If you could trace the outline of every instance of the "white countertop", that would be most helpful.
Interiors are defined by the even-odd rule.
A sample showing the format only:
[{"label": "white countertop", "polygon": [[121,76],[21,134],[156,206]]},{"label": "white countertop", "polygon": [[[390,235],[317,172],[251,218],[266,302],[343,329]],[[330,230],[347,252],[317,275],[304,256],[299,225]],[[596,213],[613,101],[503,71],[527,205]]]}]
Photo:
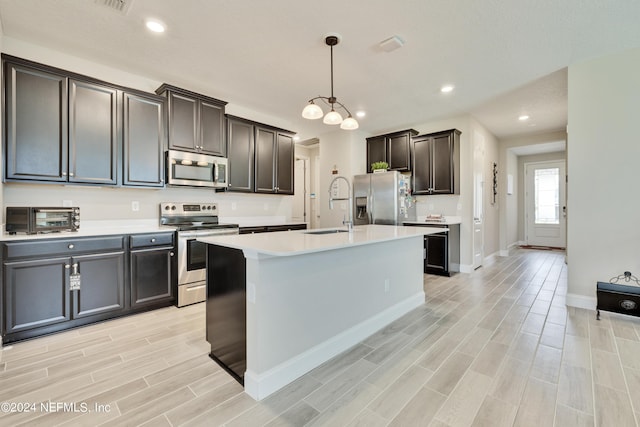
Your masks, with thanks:
[{"label": "white countertop", "polygon": [[28,240],[50,239],[55,238],[65,239],[83,237],[125,234],[152,233],[172,231],[173,227],[160,227],[157,220],[116,220],[94,221],[89,220],[81,222],[80,229],[76,232],[60,232],[36,234],[29,235],[22,233],[11,235],[4,231],[0,237],[0,241],[7,242],[13,241]]},{"label": "white countertop", "polygon": [[256,256],[260,254],[271,256],[290,256],[299,255],[363,245],[408,238],[442,232],[443,228],[413,227],[408,227],[385,225],[365,225],[354,227],[353,233],[345,232],[326,234],[308,234],[317,231],[336,229],[346,230],[346,226],[328,229],[320,229],[239,235],[229,235],[205,237],[197,239],[205,243],[243,250],[246,256]]}]

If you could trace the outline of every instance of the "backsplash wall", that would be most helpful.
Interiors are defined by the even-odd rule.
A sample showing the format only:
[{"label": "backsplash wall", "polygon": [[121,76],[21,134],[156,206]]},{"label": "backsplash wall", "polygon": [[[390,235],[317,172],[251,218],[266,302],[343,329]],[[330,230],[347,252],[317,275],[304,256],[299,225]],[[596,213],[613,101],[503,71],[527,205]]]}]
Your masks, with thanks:
[{"label": "backsplash wall", "polygon": [[[76,186],[4,183],[3,190],[4,206],[63,206],[63,200],[70,200],[72,205],[81,207],[81,218],[87,220],[145,220],[152,219],[159,220],[159,202],[217,202],[219,209],[219,214],[222,220],[226,217],[279,217],[290,221],[293,196],[213,192],[213,190],[188,188],[142,189]],[[139,211],[132,211],[132,201],[139,202]]]},{"label": "backsplash wall", "polygon": [[460,195],[421,195],[416,197],[417,202],[416,207],[416,216],[419,218],[424,217],[430,214],[441,214],[447,216],[461,216],[462,214]]}]

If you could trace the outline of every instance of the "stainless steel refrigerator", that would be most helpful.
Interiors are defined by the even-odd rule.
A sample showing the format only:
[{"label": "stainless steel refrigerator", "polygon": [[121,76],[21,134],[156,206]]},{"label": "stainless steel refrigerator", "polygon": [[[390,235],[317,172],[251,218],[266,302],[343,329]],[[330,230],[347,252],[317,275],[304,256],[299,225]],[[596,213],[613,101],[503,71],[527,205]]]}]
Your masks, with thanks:
[{"label": "stainless steel refrigerator", "polygon": [[383,173],[373,173],[355,176],[353,181],[354,225],[374,224],[395,225],[401,225],[403,221],[416,221],[416,209],[414,199],[411,194],[410,183],[410,177],[404,175],[397,171],[388,171]]}]

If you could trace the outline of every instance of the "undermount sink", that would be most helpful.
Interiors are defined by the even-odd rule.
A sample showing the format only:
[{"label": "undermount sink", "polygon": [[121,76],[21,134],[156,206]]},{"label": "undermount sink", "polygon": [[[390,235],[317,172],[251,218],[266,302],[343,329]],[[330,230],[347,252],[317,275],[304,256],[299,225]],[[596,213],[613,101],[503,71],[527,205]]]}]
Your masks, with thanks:
[{"label": "undermount sink", "polygon": [[339,233],[348,232],[348,230],[338,229],[329,229],[327,230],[310,231],[304,233],[306,234],[320,235],[327,234],[332,234]]}]

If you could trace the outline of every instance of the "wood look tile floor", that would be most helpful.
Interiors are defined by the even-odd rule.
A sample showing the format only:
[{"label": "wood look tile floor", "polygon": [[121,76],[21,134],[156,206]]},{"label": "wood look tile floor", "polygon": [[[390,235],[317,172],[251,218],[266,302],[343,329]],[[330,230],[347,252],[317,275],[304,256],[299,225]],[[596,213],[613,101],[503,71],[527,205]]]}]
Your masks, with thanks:
[{"label": "wood look tile floor", "polygon": [[[233,426],[638,426],[640,411],[640,319],[603,312],[599,322],[592,311],[565,307],[566,269],[562,251],[518,250],[470,274],[457,274],[450,278],[425,275],[426,303],[339,356],[317,368],[261,402],[252,401],[239,384],[208,358],[208,346],[204,337],[204,303],[179,309],[173,307],[93,325],[4,347],[0,354],[0,402],[35,405],[17,413],[0,412],[0,426],[95,426],[177,426],[182,425]],[[51,407],[48,411],[40,405],[43,401]]]}]

